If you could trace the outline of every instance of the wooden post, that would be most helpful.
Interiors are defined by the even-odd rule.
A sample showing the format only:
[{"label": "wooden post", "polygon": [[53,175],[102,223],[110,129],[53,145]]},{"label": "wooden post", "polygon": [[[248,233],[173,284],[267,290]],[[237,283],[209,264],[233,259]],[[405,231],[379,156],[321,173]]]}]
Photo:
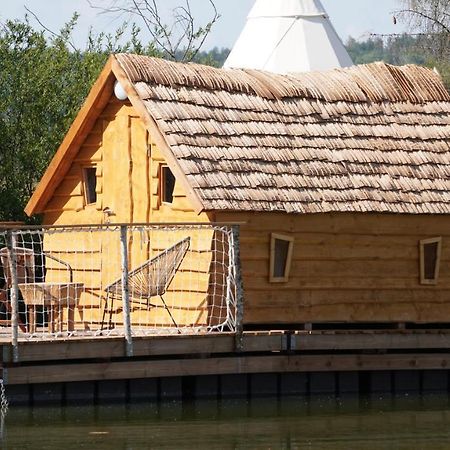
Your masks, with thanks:
[{"label": "wooden post", "polygon": [[12,338],[13,362],[19,362],[18,341],[18,324],[19,316],[18,293],[17,263],[17,258],[15,250],[17,237],[13,230],[7,230],[6,238],[7,242],[8,256],[10,266],[11,278],[11,312]]},{"label": "wooden post", "polygon": [[232,240],[230,248],[232,252],[231,256],[232,256],[235,273],[236,295],[236,326],[235,343],[236,351],[241,352],[243,349],[243,327],[244,305],[244,292],[242,278],[240,258],[240,230],[238,225],[233,225],[232,228],[231,240]]},{"label": "wooden post", "polygon": [[126,356],[131,357],[133,356],[133,347],[131,330],[130,309],[129,294],[128,271],[128,257],[127,234],[127,226],[123,225],[120,228],[121,254],[122,284],[123,319],[125,340],[126,342]]}]

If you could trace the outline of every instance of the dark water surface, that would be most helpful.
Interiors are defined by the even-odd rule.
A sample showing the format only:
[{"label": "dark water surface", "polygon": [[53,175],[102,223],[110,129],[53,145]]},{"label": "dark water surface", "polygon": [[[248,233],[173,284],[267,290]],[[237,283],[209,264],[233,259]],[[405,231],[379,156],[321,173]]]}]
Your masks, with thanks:
[{"label": "dark water surface", "polygon": [[46,408],[10,408],[4,425],[1,446],[3,450],[29,450],[114,449],[132,450],[147,449],[310,449],[316,450],[381,449],[450,449],[450,410],[448,393],[422,397],[404,396],[377,398],[312,398],[266,399],[214,401],[200,401],[193,403],[172,402],[156,404]]}]

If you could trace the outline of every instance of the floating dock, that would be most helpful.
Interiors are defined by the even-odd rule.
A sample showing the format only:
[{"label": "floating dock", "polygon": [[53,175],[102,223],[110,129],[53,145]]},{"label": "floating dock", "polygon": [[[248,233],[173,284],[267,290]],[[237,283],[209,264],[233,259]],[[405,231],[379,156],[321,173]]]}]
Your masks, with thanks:
[{"label": "floating dock", "polygon": [[8,398],[12,404],[54,403],[155,400],[169,398],[234,397],[268,395],[305,395],[317,393],[337,394],[352,393],[448,390],[450,362],[450,330],[404,330],[265,331],[244,332],[239,350],[236,346],[236,337],[233,333],[189,336],[177,335],[138,337],[133,338],[133,357],[126,356],[125,339],[117,337],[80,337],[50,341],[19,341],[20,363],[13,363],[11,343],[2,342],[2,370]]}]

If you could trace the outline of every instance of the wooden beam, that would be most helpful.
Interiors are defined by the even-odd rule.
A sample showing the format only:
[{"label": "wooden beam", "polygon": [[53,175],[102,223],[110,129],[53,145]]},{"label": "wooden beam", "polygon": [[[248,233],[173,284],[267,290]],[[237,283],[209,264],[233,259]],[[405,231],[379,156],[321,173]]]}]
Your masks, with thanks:
[{"label": "wooden beam", "polygon": [[[326,332],[299,332],[289,336],[281,332],[248,332],[244,333],[243,352],[286,352],[290,338],[290,350],[303,352],[314,351],[328,351],[401,350],[419,350],[446,349],[450,348],[450,333],[438,332],[340,332],[336,333]],[[123,339],[116,337],[97,337],[62,340],[53,342],[31,341],[23,341],[19,343],[20,362],[32,362],[110,358],[121,358],[125,356]],[[229,354],[234,353],[234,334],[212,334],[195,336],[162,336],[138,337],[134,339],[134,352],[137,357],[170,355]],[[10,344],[5,342],[2,346],[3,361],[8,363],[12,361]]]},{"label": "wooden beam", "polygon": [[182,184],[185,190],[187,196],[192,205],[195,212],[199,214],[205,209],[200,198],[191,185],[177,159],[174,155],[163,133],[155,120],[148,111],[129,79],[127,75],[118,62],[116,58],[112,55],[111,60],[112,71],[126,92],[131,103],[140,116],[148,130],[151,138],[156,144],[158,148],[164,156],[165,160],[173,172],[175,176]]},{"label": "wooden beam", "polygon": [[[314,351],[329,351],[400,350],[429,350],[450,348],[450,333],[425,331],[395,332],[347,332],[300,332],[290,335],[280,332],[248,332],[244,333],[243,352],[280,352],[288,350],[288,340],[290,340],[290,350],[303,352]],[[36,341],[19,341],[20,362],[29,362],[110,358],[121,358],[125,356],[123,339],[119,337],[87,337],[83,338],[62,340],[50,342]],[[234,335],[230,333],[193,336],[163,336],[137,337],[134,341],[134,351],[136,356],[186,355],[234,353]],[[12,362],[10,344],[6,342],[2,346],[3,362]]]},{"label": "wooden beam", "polygon": [[[84,360],[103,358],[120,358],[125,357],[124,339],[120,338],[97,337],[74,340],[68,340],[49,342],[19,342],[19,348],[20,362],[35,362],[69,360]],[[192,336],[165,336],[137,337],[133,339],[134,355],[138,357],[147,356],[217,354],[233,353],[235,349],[234,344],[234,334],[219,334]],[[282,333],[270,334],[265,333],[261,334],[250,334],[244,337],[243,352],[264,352],[281,351],[286,348],[285,341]],[[3,344],[3,362],[12,362],[11,348],[9,344]]]},{"label": "wooden beam", "polygon": [[447,370],[450,366],[450,354],[437,354],[343,355],[249,356],[199,359],[186,359],[112,362],[83,364],[69,364],[28,366],[4,368],[4,375],[6,383],[10,385],[83,381],[129,379],[165,377],[255,373],[317,372],[350,371],[407,370]]},{"label": "wooden beam", "polygon": [[26,206],[25,211],[28,216],[42,212],[57,186],[69,169],[72,161],[96,120],[109,100],[113,92],[114,76],[111,70],[111,65],[112,57],[110,57],[100,75],[94,85],[60,146]]},{"label": "wooden beam", "polygon": [[303,333],[297,333],[291,336],[291,350],[298,351],[329,351],[354,350],[402,350],[409,349],[413,350],[436,349],[446,349],[450,348],[450,333],[425,333],[415,332],[391,333],[387,332],[383,333],[354,333],[348,332],[346,333],[319,333],[315,334]]}]

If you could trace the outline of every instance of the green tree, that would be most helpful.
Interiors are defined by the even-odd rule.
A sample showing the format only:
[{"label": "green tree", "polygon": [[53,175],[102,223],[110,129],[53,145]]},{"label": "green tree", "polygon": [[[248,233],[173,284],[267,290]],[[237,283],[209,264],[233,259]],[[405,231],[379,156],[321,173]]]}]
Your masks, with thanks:
[{"label": "green tree", "polygon": [[230,49],[226,48],[221,48],[215,47],[208,51],[200,51],[193,60],[197,63],[208,65],[215,67],[222,67],[230,52]]},{"label": "green tree", "polygon": [[354,38],[350,37],[347,42],[346,47],[355,64],[366,64],[374,61],[378,61],[383,60],[385,56],[385,52],[383,40],[380,38],[370,38],[365,41],[356,41]]},{"label": "green tree", "polygon": [[399,0],[401,7],[396,13],[400,20],[408,24],[411,32],[416,33],[419,37],[417,41],[418,47],[427,60],[427,65],[437,68],[446,83],[448,88],[450,88],[450,0]]},{"label": "green tree", "polygon": [[130,51],[141,53],[156,54],[152,46],[144,48],[137,39],[138,29],[133,29],[131,40],[123,45],[118,44],[123,34],[123,28],[113,35],[90,36],[87,48],[83,51],[74,49],[70,45],[71,34],[76,24],[77,14],[73,18],[58,34],[48,37],[45,32],[33,29],[28,20],[20,21],[8,21],[0,31],[0,221],[9,220],[26,220],[23,209],[75,116],[110,53],[117,51]]},{"label": "green tree", "polygon": [[389,36],[383,39],[377,36],[371,37],[364,41],[357,41],[350,37],[346,45],[347,49],[355,64],[365,64],[377,61],[384,61],[388,63],[396,65],[411,64],[426,64],[427,58],[420,49],[419,41],[423,38],[405,34],[397,36]]},{"label": "green tree", "polygon": [[429,51],[430,45],[430,37],[425,34],[412,35],[407,34],[387,36],[383,38],[375,36],[371,37],[364,41],[357,41],[351,37],[347,42],[347,49],[355,64],[364,64],[376,61],[382,61],[396,65],[413,64],[424,65],[438,70],[442,77],[448,88],[450,88],[450,64],[449,59],[436,57]]},{"label": "green tree", "polygon": [[[205,26],[196,26],[190,8],[189,0],[184,0],[184,4],[174,10],[174,22],[170,27],[162,22],[156,0],[123,0],[112,4],[111,12],[117,11],[128,12],[130,18],[136,17],[142,19],[142,23],[152,37],[152,41],[145,46],[139,39],[140,31],[136,24],[129,27],[125,24],[112,34],[89,35],[87,49],[76,49],[70,42],[78,17],[77,13],[59,33],[49,30],[32,11],[26,10],[39,23],[39,29],[33,28],[27,16],[23,21],[10,21],[0,26],[0,221],[13,220],[26,220],[23,209],[64,136],[110,53],[130,52],[181,60],[200,60],[213,62],[208,55],[197,55],[202,45],[219,16],[212,0],[208,0],[213,12],[212,18]],[[124,35],[131,27],[131,38],[125,42]]]}]

